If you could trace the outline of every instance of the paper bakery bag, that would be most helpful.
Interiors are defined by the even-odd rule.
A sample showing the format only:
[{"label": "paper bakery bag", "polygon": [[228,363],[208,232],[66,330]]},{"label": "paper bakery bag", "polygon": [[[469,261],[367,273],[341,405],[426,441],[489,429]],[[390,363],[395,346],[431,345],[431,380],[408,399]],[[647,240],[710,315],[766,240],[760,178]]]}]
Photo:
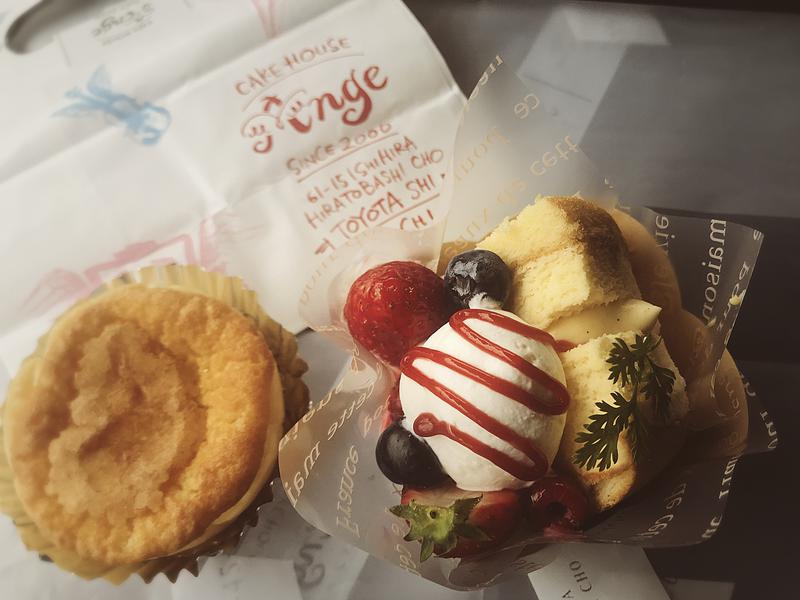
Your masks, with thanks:
[{"label": "paper bakery bag", "polygon": [[[0,141],[0,251],[9,258],[3,270],[3,297],[0,303],[0,358],[11,375],[56,314],[112,276],[143,266],[170,263],[192,264],[242,277],[257,293],[265,309],[291,331],[303,327],[296,308],[307,274],[318,261],[361,232],[372,227],[417,228],[435,219],[437,199],[463,99],[431,40],[400,0],[311,1],[130,0],[107,7],[88,21],[60,32],[51,44],[24,55],[5,47],[0,54],[0,126],[5,134]],[[31,8],[31,2],[15,2],[0,23],[0,40]]]}]

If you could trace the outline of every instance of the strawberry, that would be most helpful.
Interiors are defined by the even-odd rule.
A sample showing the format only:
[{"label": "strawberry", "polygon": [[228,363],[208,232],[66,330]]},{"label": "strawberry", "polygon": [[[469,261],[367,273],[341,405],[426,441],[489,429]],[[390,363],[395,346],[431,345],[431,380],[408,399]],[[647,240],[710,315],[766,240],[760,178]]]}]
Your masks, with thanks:
[{"label": "strawberry", "polygon": [[385,430],[390,425],[404,418],[404,414],[402,408],[399,397],[399,378],[390,391],[386,403],[386,408],[381,427],[381,431]]},{"label": "strawberry", "polygon": [[590,506],[583,492],[575,485],[563,477],[550,475],[537,480],[529,489],[531,499],[532,517],[536,526],[556,534],[562,532],[579,531],[582,525],[590,514]]},{"label": "strawberry", "polygon": [[390,412],[386,411],[381,422],[380,431],[384,431],[395,422]]},{"label": "strawberry", "polygon": [[344,316],[352,337],[377,357],[392,365],[399,365],[400,360],[409,349],[424,341],[435,331],[444,324],[449,316],[448,304],[443,281],[434,272],[419,264],[406,261],[395,261],[383,264],[367,271],[355,280],[349,291],[344,308]]},{"label": "strawberry", "polygon": [[468,492],[452,486],[430,489],[420,489],[404,488],[401,498],[401,504],[390,508],[390,512],[406,520],[411,529],[404,539],[421,541],[420,561],[424,561],[433,554],[444,557],[463,557],[479,553],[501,543],[510,536],[518,522],[522,511],[518,494],[512,490],[504,490],[489,492]]},{"label": "strawberry", "polygon": [[393,421],[398,421],[404,417],[403,411],[399,396],[399,378],[390,392],[387,401],[387,411]]}]

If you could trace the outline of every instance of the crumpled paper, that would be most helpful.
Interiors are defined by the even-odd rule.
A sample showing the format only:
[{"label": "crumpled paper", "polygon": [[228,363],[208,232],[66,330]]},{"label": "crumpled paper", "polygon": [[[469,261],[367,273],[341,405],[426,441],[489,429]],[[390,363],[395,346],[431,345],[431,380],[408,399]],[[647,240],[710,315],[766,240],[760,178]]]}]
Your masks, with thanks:
[{"label": "crumpled paper", "polygon": [[[58,313],[109,278],[150,264],[191,264],[241,277],[256,291],[266,311],[293,333],[303,328],[296,305],[311,266],[360,231],[379,223],[388,227],[418,227],[432,219],[463,98],[431,40],[400,0],[277,0],[252,2],[248,0],[128,0],[58,34],[54,42],[29,54],[0,53],[0,201],[2,205],[0,253],[11,258],[0,271],[4,292],[0,305],[0,362],[11,375]],[[0,39],[32,3],[19,1],[0,24]]]}]

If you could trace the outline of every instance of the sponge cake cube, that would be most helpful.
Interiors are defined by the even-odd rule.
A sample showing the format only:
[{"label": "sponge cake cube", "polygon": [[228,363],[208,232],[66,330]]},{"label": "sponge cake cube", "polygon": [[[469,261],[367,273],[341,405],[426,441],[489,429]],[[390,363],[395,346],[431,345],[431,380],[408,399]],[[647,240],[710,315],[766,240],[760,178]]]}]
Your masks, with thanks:
[{"label": "sponge cake cube", "polygon": [[684,381],[663,343],[658,345],[651,355],[656,363],[672,370],[676,377],[670,401],[670,421],[664,425],[657,420],[653,403],[640,394],[638,398],[639,413],[645,419],[649,433],[660,442],[647,445],[655,450],[651,456],[645,453],[634,463],[628,429],[622,432],[618,441],[618,462],[602,472],[599,468],[587,469],[576,465],[573,458],[580,445],[575,440],[577,435],[590,421],[590,416],[598,412],[597,403],[604,401],[612,403],[611,392],[619,391],[627,399],[632,391],[609,379],[608,357],[615,339],[620,338],[630,344],[634,343],[636,334],[641,332],[630,331],[619,334],[601,336],[560,355],[570,396],[570,403],[557,460],[559,468],[574,475],[581,483],[598,510],[604,510],[618,503],[633,490],[647,481],[665,465],[679,449],[682,438],[677,439],[673,428],[687,415],[688,407]]},{"label": "sponge cake cube", "polygon": [[545,328],[558,318],[578,313],[588,308],[640,295],[628,260],[626,248],[618,227],[608,212],[591,202],[576,197],[546,197],[527,207],[514,219],[505,221],[477,246],[498,254],[514,273],[509,309],[534,326]]}]

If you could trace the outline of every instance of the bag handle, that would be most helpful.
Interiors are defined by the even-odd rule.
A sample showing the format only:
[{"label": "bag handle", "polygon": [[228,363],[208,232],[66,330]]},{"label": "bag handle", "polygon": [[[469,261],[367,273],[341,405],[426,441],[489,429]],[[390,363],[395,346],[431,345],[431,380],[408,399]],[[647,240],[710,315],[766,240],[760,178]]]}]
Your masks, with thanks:
[{"label": "bag handle", "polygon": [[[14,72],[25,72],[26,68],[39,73],[47,72],[52,73],[68,67],[68,61],[61,46],[57,41],[58,34],[62,28],[53,28],[55,34],[53,39],[42,46],[30,51],[25,51],[24,47],[15,46],[14,41],[21,29],[27,27],[45,9],[62,9],[62,14],[50,13],[54,18],[50,19],[50,23],[62,21],[64,16],[63,9],[79,9],[78,0],[17,0],[0,21],[0,66],[10,69]],[[48,22],[46,18],[35,25]]]},{"label": "bag handle", "polygon": [[54,3],[57,0],[42,0],[36,1],[25,0],[15,3],[0,22],[0,44],[6,52],[19,56],[24,55],[11,42],[21,27],[29,20],[44,6]]}]

